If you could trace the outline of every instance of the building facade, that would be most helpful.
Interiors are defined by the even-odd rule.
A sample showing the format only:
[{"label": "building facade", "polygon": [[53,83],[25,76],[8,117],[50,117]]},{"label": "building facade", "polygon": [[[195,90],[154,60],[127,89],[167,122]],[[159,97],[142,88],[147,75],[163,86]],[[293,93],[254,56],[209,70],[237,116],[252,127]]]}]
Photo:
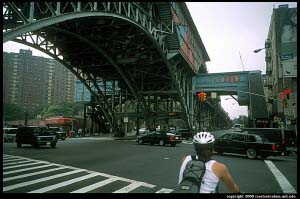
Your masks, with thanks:
[{"label": "building facade", "polygon": [[[268,110],[271,121],[271,125],[274,127],[279,127],[283,125],[288,128],[295,128],[294,122],[297,118],[297,8],[289,8],[288,5],[282,5],[277,8],[274,8],[272,16],[267,39],[265,44],[266,62],[266,74],[263,76],[265,89],[265,95],[270,98],[266,98],[268,106]],[[288,91],[291,93],[287,95]]]},{"label": "building facade", "polygon": [[8,103],[15,104],[22,108],[24,112],[32,113],[44,107],[49,104],[57,104],[65,102],[74,102],[76,76],[74,75],[58,62],[52,59],[35,56],[32,56],[32,51],[20,49],[19,53],[11,53],[3,52],[3,101]]}]

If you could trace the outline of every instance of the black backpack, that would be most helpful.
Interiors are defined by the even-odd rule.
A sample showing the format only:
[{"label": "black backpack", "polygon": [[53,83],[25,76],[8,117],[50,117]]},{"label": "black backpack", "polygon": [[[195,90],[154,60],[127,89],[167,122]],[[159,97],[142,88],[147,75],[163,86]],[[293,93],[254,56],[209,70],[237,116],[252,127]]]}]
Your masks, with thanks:
[{"label": "black backpack", "polygon": [[177,192],[180,193],[199,193],[201,182],[206,170],[205,162],[202,161],[198,159],[198,157],[192,154],[191,159],[187,164],[185,169],[183,173],[183,177],[181,182],[179,185]]}]

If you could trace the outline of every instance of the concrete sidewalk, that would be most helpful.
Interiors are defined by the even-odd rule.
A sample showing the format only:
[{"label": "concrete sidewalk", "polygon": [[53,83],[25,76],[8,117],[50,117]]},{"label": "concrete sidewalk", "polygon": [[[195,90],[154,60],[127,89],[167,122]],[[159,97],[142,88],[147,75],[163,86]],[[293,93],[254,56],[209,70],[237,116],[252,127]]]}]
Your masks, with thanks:
[{"label": "concrete sidewalk", "polygon": [[103,133],[99,134],[92,134],[94,135],[87,134],[84,136],[77,136],[72,138],[105,138],[117,140],[135,140],[136,138],[136,137],[135,133],[128,133],[126,136],[122,137],[117,137],[116,138],[115,133],[108,133],[104,134]]}]

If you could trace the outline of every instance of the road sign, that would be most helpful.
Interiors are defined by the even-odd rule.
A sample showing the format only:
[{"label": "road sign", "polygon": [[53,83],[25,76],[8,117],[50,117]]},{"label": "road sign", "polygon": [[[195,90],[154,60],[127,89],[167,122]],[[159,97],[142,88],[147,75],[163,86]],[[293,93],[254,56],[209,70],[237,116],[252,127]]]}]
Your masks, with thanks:
[{"label": "road sign", "polygon": [[294,58],[292,57],[294,57],[292,53],[288,54],[284,54],[280,56],[280,60],[283,61],[289,60]]},{"label": "road sign", "polygon": [[124,123],[128,123],[128,117],[124,117]]}]

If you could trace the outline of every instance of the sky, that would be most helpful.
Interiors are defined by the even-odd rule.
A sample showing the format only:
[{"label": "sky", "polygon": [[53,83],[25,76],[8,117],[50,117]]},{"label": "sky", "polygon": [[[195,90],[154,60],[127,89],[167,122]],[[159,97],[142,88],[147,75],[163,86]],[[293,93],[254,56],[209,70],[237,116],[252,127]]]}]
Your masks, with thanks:
[{"label": "sky", "polygon": [[[283,4],[289,4],[289,7],[297,7],[297,2],[186,2],[187,6],[206,49],[211,61],[206,62],[209,74],[210,73],[259,70],[265,75],[265,52],[253,53],[253,50],[263,48],[268,32],[272,14],[273,8]],[[236,118],[240,115],[244,115],[248,116],[248,110],[247,106],[239,106],[237,102],[229,96],[221,96],[221,104],[223,108],[229,115],[231,119]],[[19,49],[28,49],[32,50],[34,56],[40,56],[50,58],[49,56],[39,51],[24,45],[13,42],[7,42],[3,44],[3,51],[8,52],[19,52]]]}]

